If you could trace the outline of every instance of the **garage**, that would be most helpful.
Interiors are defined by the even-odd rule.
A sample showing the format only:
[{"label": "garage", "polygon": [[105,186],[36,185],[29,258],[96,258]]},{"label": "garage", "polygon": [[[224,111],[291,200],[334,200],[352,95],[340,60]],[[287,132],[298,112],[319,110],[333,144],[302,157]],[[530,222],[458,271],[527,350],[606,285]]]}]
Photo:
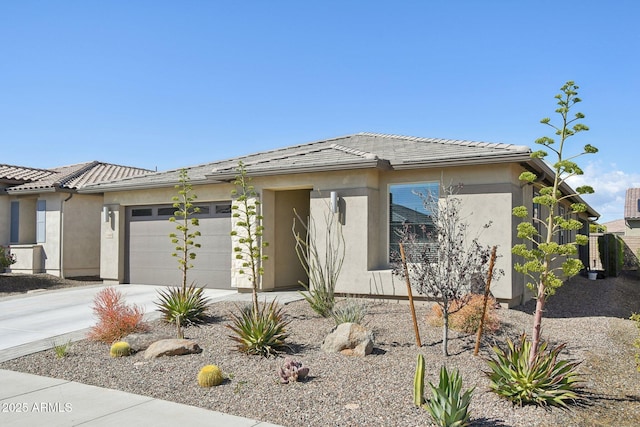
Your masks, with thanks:
[{"label": "garage", "polygon": [[[173,256],[176,244],[172,243],[169,235],[176,232],[176,223],[169,221],[176,209],[171,205],[129,206],[126,211],[127,230],[126,234],[125,279],[127,283],[158,285],[181,285],[182,275],[177,258]],[[201,248],[193,248],[197,258],[192,261],[193,267],[188,270],[188,284],[194,283],[198,286],[219,289],[231,289],[231,269],[232,249],[230,232],[231,228],[231,202],[197,203],[201,211],[196,215],[199,220],[199,227],[192,227],[191,231],[200,231],[201,235],[194,240],[201,244]]]}]

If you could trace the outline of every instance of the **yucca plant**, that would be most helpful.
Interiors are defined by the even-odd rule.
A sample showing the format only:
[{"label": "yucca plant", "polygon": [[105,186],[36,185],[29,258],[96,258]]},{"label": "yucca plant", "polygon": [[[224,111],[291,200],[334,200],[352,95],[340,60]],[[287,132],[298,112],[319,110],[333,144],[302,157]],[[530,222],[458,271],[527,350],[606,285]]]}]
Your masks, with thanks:
[{"label": "yucca plant", "polygon": [[582,382],[577,375],[576,368],[581,362],[572,362],[565,360],[558,360],[558,356],[567,344],[561,344],[547,351],[548,343],[544,341],[541,342],[532,362],[529,361],[531,344],[524,333],[517,344],[508,339],[506,351],[497,346],[492,347],[496,356],[486,360],[491,370],[485,372],[490,381],[490,390],[518,405],[530,404],[540,406],[553,406],[568,408],[568,403],[578,401]]},{"label": "yucca plant", "polygon": [[163,319],[169,323],[176,323],[177,320],[183,324],[190,323],[199,323],[203,321],[205,317],[205,312],[209,303],[208,299],[204,294],[204,288],[197,287],[193,284],[183,289],[180,287],[174,287],[158,291],[159,302],[155,303],[162,314]]},{"label": "yucca plant", "polygon": [[344,304],[333,307],[331,315],[337,325],[344,323],[352,323],[361,324],[363,321],[367,313],[367,306],[365,304],[353,299],[348,299]]},{"label": "yucca plant", "polygon": [[442,427],[460,427],[469,425],[470,415],[468,409],[474,388],[467,390],[461,394],[462,390],[462,379],[457,369],[449,373],[444,365],[440,368],[439,383],[437,387],[430,383],[429,384],[432,393],[432,397],[425,402],[424,406],[429,412],[435,424]]},{"label": "yucca plant", "polygon": [[268,357],[277,355],[278,352],[283,350],[287,347],[285,341],[288,336],[286,328],[291,321],[284,318],[283,307],[279,306],[274,299],[271,303],[267,304],[266,303],[260,304],[256,312],[250,304],[240,308],[240,314],[231,313],[232,323],[225,325],[235,333],[229,337],[237,343],[237,348],[240,352]]}]

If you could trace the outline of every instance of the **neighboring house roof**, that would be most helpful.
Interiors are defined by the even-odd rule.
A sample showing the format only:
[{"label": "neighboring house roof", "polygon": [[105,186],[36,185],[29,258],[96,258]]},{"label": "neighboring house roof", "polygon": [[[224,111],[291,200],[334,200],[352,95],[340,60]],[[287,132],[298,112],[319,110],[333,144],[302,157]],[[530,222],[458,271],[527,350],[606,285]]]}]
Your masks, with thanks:
[{"label": "neighboring house roof", "polygon": [[[491,163],[530,160],[530,147],[507,144],[413,137],[370,133],[359,133],[351,135],[273,150],[265,151],[237,158],[219,161],[187,168],[192,183],[205,182],[221,182],[233,180],[237,173],[238,160],[242,160],[249,174],[255,176],[360,169],[364,168],[397,169]],[[179,180],[179,170],[172,170],[119,181],[88,186],[85,191],[97,192],[127,188],[139,188],[162,187],[173,185]]]},{"label": "neighboring house roof", "polygon": [[624,213],[624,218],[628,220],[629,219],[635,220],[636,219],[640,219],[640,188],[629,188],[626,192],[625,204]]},{"label": "neighboring house roof", "polygon": [[53,171],[45,169],[39,169],[19,166],[0,164],[0,182],[7,184],[18,184],[46,178],[54,173]]},{"label": "neighboring house roof", "polygon": [[612,221],[611,221],[601,224],[601,225],[605,226],[608,233],[624,233],[626,228],[626,224],[624,219],[620,219]]},{"label": "neighboring house roof", "polygon": [[38,169],[7,165],[0,165],[0,181],[10,185],[4,192],[11,194],[40,192],[61,190],[70,191],[77,190],[85,186],[105,181],[110,181],[152,173],[149,170],[94,161],[78,164],[49,169]]}]

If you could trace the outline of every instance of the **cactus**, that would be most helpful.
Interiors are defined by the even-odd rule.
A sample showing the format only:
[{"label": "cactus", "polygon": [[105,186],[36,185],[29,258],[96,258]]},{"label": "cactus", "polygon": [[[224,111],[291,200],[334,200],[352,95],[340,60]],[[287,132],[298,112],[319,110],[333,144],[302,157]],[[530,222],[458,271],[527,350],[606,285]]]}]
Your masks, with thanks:
[{"label": "cactus", "polygon": [[424,358],[422,354],[418,354],[417,358],[417,362],[416,371],[414,377],[414,393],[413,391],[414,399],[414,404],[419,407],[422,406],[425,401],[424,398],[424,375],[425,363]]},{"label": "cactus", "polygon": [[120,357],[127,356],[131,354],[131,350],[130,346],[127,342],[121,341],[113,343],[110,349],[110,356],[113,357]]},{"label": "cactus", "polygon": [[304,379],[308,375],[309,369],[308,367],[304,367],[302,363],[289,358],[285,358],[285,362],[283,366],[279,368],[279,375],[282,383],[286,384],[290,382],[295,382]]},{"label": "cactus", "polygon": [[209,387],[216,386],[220,385],[223,381],[223,375],[220,369],[215,365],[205,365],[199,372],[197,377],[198,383],[201,387]]}]

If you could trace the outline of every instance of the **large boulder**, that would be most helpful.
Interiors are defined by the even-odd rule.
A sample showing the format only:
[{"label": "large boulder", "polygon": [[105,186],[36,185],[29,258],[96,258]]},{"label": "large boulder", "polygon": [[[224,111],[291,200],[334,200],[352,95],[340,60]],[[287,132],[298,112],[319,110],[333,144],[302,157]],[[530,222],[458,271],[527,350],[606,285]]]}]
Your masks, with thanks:
[{"label": "large boulder", "polygon": [[144,358],[147,359],[155,358],[163,356],[172,356],[199,353],[203,351],[195,341],[187,339],[162,339],[151,344],[144,353]]},{"label": "large boulder", "polygon": [[333,329],[331,333],[325,338],[320,348],[325,352],[340,353],[347,355],[360,356],[364,356],[372,352],[375,338],[373,332],[356,323],[342,323]]},{"label": "large boulder", "polygon": [[145,350],[152,344],[157,341],[165,339],[173,338],[167,334],[158,333],[154,332],[144,332],[142,333],[136,333],[130,334],[120,340],[127,342],[133,352],[139,352]]}]

